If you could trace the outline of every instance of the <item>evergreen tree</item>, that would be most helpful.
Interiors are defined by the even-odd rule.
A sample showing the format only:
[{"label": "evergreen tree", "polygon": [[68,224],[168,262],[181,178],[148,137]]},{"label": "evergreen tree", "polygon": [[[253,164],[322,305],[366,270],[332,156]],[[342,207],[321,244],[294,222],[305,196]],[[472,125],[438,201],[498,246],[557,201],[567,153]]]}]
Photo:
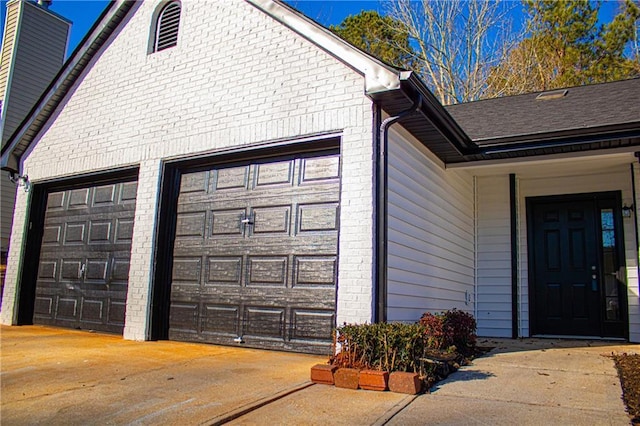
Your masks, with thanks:
[{"label": "evergreen tree", "polygon": [[609,24],[598,25],[598,15],[601,3],[587,0],[524,0],[528,15],[528,36],[512,50],[506,60],[493,69],[488,82],[487,97],[492,97],[604,82],[636,77],[640,75],[640,59],[632,47],[637,46],[638,28],[640,20],[640,8],[633,0],[625,0],[622,9]]},{"label": "evergreen tree", "polygon": [[388,16],[382,16],[375,11],[361,11],[358,15],[348,16],[341,24],[328,28],[346,41],[386,63],[393,66],[405,69],[415,69],[417,64],[414,59],[415,53],[409,43],[407,32],[402,23]]}]

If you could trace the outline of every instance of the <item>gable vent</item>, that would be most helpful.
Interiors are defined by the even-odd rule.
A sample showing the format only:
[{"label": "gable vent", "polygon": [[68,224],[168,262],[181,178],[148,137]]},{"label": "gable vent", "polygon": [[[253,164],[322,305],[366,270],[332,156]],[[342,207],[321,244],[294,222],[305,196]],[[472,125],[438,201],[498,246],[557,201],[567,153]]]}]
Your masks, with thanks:
[{"label": "gable vent", "polygon": [[177,45],[177,41],[178,35],[181,7],[179,2],[172,2],[165,6],[159,15],[156,28],[156,37],[154,47],[155,52],[163,50]]},{"label": "gable vent", "polygon": [[561,90],[557,90],[540,93],[540,94],[536,96],[535,100],[548,100],[561,98],[567,95],[568,91],[569,90],[563,89]]}]

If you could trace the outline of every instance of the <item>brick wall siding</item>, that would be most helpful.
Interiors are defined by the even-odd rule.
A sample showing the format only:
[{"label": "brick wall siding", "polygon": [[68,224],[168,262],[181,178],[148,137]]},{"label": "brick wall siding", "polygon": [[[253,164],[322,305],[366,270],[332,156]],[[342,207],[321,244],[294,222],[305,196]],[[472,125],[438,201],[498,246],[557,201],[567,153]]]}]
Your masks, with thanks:
[{"label": "brick wall siding", "polygon": [[[237,0],[220,2],[183,1],[178,46],[153,54],[147,54],[153,13],[159,2],[147,1],[134,6],[135,12],[81,80],[58,113],[54,123],[43,133],[34,149],[25,157],[24,171],[33,182],[137,165],[140,169],[128,295],[125,338],[139,340],[147,338],[157,204],[163,160],[283,139],[328,132],[341,133],[343,161],[338,303],[337,307],[338,323],[372,321],[372,270],[373,187],[372,102],[364,96],[364,78],[347,66],[245,2]],[[19,264],[27,215],[28,194],[20,193],[17,202],[7,277],[0,322],[7,325],[14,322]]]}]

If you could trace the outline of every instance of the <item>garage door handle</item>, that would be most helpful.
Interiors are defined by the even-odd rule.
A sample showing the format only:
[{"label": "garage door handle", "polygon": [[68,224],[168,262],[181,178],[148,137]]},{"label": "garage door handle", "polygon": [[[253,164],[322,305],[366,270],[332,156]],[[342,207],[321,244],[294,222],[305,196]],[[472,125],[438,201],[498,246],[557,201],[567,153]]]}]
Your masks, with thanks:
[{"label": "garage door handle", "polygon": [[254,225],[254,221],[251,214],[250,213],[249,217],[245,217],[245,215],[243,212],[241,220],[241,224],[245,226],[248,225]]}]

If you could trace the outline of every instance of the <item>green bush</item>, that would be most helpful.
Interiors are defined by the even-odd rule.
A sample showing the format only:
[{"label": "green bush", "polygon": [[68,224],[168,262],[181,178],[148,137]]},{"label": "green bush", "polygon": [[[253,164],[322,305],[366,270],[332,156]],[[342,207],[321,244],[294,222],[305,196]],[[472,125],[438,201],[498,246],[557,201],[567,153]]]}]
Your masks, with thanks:
[{"label": "green bush", "polygon": [[384,323],[353,325],[346,325],[336,328],[334,338],[335,344],[339,349],[331,359],[332,364],[342,367],[388,371],[418,372],[424,377],[432,365],[425,366],[425,358],[432,357],[433,351],[465,356],[474,355],[476,339],[476,321],[470,314],[455,309],[437,314],[425,313],[417,324],[396,323]]},{"label": "green bush", "polygon": [[332,364],[343,367],[372,369],[391,372],[395,371],[420,372],[421,360],[423,356],[426,342],[424,332],[424,327],[419,324],[389,323],[378,323],[374,324],[347,325],[337,328],[335,340],[340,350],[332,359]]}]

